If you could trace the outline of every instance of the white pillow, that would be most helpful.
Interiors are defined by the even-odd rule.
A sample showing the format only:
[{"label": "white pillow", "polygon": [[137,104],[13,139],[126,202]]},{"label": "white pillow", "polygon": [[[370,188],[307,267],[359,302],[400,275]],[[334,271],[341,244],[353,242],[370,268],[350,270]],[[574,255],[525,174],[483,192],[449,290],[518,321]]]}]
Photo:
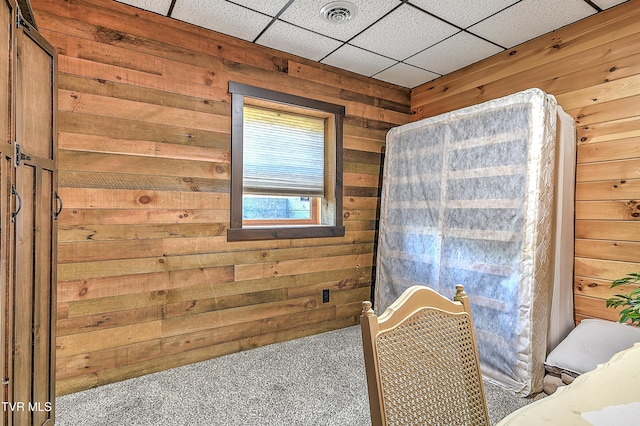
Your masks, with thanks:
[{"label": "white pillow", "polygon": [[563,370],[578,375],[595,369],[597,365],[608,361],[616,353],[629,348],[640,341],[640,327],[616,322],[598,319],[584,319],[569,334],[547,357],[545,365],[549,371],[558,372],[553,370]]}]

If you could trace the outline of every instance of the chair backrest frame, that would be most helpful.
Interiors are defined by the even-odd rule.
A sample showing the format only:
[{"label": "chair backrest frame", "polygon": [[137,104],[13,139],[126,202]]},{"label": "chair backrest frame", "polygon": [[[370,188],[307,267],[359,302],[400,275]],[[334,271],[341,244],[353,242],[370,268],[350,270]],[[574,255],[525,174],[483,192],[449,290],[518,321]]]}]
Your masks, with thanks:
[{"label": "chair backrest frame", "polygon": [[[475,355],[475,369],[479,383],[479,390],[484,408],[484,424],[489,425],[489,420],[477,349],[476,341],[469,300],[462,285],[456,285],[457,290],[453,302],[432,289],[422,286],[413,286],[408,289],[378,317],[373,310],[370,301],[364,301],[362,305],[361,326],[365,366],[367,373],[367,380],[372,426],[387,426],[387,416],[385,412],[385,404],[377,350],[377,337],[397,328],[416,313],[425,310],[437,310],[453,316],[466,316],[466,320],[470,326],[470,332],[474,347]],[[448,409],[455,410],[455,406]]]}]

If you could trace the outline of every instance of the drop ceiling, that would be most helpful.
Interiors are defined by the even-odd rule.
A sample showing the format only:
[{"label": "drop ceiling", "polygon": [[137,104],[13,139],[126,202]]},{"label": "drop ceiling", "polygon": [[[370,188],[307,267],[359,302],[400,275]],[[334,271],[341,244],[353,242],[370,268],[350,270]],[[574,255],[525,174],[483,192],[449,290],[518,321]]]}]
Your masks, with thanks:
[{"label": "drop ceiling", "polygon": [[415,87],[532,39],[625,2],[614,0],[349,0],[357,8],[349,20],[343,19],[338,23],[328,21],[321,16],[321,9],[332,0],[116,0],[126,4],[258,44],[367,76],[409,88]]}]

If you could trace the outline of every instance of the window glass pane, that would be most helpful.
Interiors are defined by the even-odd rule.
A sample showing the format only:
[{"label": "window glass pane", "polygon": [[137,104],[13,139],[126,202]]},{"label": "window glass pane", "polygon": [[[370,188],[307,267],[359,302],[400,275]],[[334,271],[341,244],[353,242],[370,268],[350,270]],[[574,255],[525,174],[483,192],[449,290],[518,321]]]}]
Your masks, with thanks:
[{"label": "window glass pane", "polygon": [[243,220],[309,220],[313,217],[311,213],[312,203],[310,197],[285,197],[265,196],[245,195],[243,198]]},{"label": "window glass pane", "polygon": [[244,106],[244,126],[243,181],[244,193],[255,194],[272,194],[295,196],[322,196],[324,192],[324,162],[325,127],[323,118],[311,117],[254,107]]}]

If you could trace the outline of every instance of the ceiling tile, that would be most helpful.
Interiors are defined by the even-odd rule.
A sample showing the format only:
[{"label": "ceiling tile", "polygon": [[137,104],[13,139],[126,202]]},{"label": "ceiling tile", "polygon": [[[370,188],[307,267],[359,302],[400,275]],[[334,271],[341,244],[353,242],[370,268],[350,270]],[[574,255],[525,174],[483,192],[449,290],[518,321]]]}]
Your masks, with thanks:
[{"label": "ceiling tile", "polygon": [[[171,17],[177,19],[222,33],[246,40],[252,41],[258,36],[265,26],[271,22],[272,18],[265,15],[231,3],[224,0],[177,0],[174,7]],[[242,22],[242,26],[237,24]]]},{"label": "ceiling tile", "polygon": [[517,0],[469,0],[462,2],[457,2],[437,0],[410,0],[411,3],[453,24],[466,28],[517,2]]},{"label": "ceiling tile", "polygon": [[484,40],[464,32],[461,32],[419,53],[404,62],[441,74],[446,74],[459,69],[502,51],[502,49]]},{"label": "ceiling tile", "polygon": [[296,55],[313,60],[318,61],[340,46],[342,42],[320,35],[281,21],[275,21],[256,42],[259,44]]},{"label": "ceiling tile", "polygon": [[279,13],[289,0],[264,0],[260,1],[252,0],[229,0],[233,3],[239,4],[248,8],[268,15],[273,17]]},{"label": "ceiling tile", "polygon": [[402,63],[399,63],[373,76],[374,78],[405,87],[412,88],[441,76],[438,74],[432,73],[410,65]]},{"label": "ceiling tile", "polygon": [[153,12],[166,16],[170,8],[171,0],[115,0],[119,2]]},{"label": "ceiling tile", "polygon": [[565,0],[561,2],[554,0],[523,0],[523,1],[469,28],[469,31],[505,47],[509,48],[579,20],[596,13],[595,9],[582,0]]},{"label": "ceiling tile", "polygon": [[363,75],[370,76],[387,68],[396,63],[396,61],[356,47],[346,44],[341,47],[326,58],[320,62]]},{"label": "ceiling tile", "polygon": [[398,60],[403,60],[453,34],[459,30],[409,5],[404,4],[376,23],[368,29],[353,39],[350,43]]},{"label": "ceiling tile", "polygon": [[[619,0],[349,0],[359,8],[354,18],[343,25],[328,23],[320,17],[320,8],[333,0],[173,0],[174,8],[170,17],[252,42],[260,35],[259,44],[351,71],[408,87],[413,87],[498,53],[501,47],[509,48],[595,14],[597,8],[608,9],[626,1]],[[113,0],[121,3],[163,15],[171,8],[172,0]],[[460,28],[466,28],[468,32],[460,32]],[[271,22],[281,12],[277,21]]]},{"label": "ceiling tile", "polygon": [[626,2],[626,0],[593,0],[593,4],[594,3],[602,9],[607,9],[612,7]]},{"label": "ceiling tile", "polygon": [[320,15],[321,8],[326,4],[331,2],[331,0],[296,0],[280,17],[282,20],[343,41],[347,41],[383,16],[399,4],[397,0],[350,0],[357,8],[357,12],[354,18],[344,23],[340,24],[331,23],[324,20]]}]

